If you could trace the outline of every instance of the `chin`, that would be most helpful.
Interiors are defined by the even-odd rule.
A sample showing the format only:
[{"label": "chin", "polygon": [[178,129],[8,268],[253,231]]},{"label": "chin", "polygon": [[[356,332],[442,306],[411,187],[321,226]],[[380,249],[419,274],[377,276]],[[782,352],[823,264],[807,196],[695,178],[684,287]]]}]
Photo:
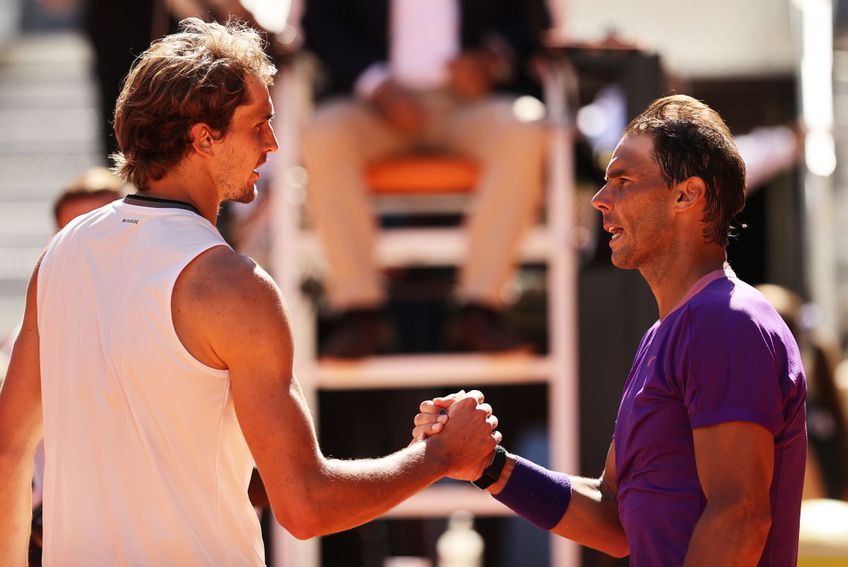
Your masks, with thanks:
[{"label": "chin", "polygon": [[633,269],[637,269],[638,267],[631,257],[621,254],[612,253],[611,258],[611,263],[617,268],[626,270]]},{"label": "chin", "polygon": [[232,194],[226,197],[225,200],[232,201],[244,204],[250,203],[256,198],[257,194],[257,189],[255,185],[251,185],[238,193]]}]

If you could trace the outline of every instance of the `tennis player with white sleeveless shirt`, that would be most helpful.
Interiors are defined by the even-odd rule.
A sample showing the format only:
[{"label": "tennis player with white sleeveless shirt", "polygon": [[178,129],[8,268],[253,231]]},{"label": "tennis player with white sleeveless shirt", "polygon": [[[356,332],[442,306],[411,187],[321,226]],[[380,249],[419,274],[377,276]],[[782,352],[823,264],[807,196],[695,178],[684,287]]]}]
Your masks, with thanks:
[{"label": "tennis player with white sleeveless shirt", "polygon": [[500,437],[496,419],[478,391],[455,403],[443,433],[378,459],[341,461],[322,456],[309,412],[292,370],[293,343],[280,290],[260,267],[225,244],[214,224],[222,200],[252,201],[260,165],[279,147],[270,123],[274,110],[267,90],[275,72],[255,31],[237,24],[220,25],[189,18],[179,32],[156,42],[134,63],[116,107],[115,129],[121,150],[115,168],[140,191],[76,219],[53,239],[35,269],[29,287],[23,324],[0,397],[0,566],[25,565],[29,526],[33,450],[43,435],[45,444],[44,565],[90,567],[120,565],[205,566],[265,564],[260,528],[246,492],[254,462],[264,480],[275,518],[296,537],[305,538],[347,529],[372,519],[444,475],[473,481],[490,462]]}]

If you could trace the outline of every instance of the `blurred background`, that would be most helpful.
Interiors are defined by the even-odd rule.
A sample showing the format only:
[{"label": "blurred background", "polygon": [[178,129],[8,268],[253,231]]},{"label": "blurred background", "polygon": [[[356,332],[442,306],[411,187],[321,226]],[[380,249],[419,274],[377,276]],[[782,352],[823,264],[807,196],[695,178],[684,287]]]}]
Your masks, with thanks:
[{"label": "blurred background", "polygon": [[[331,87],[303,38],[301,0],[0,0],[0,340],[13,333],[21,318],[27,280],[37,258],[55,230],[54,200],[91,167],[106,166],[114,146],[108,121],[120,83],[134,57],[188,14],[221,20],[232,14],[274,34],[271,49],[281,71],[275,89],[276,129],[282,150],[268,165],[268,180],[256,205],[225,207],[219,226],[230,242],[262,263],[280,281],[297,317],[298,377],[306,383],[326,454],[341,457],[378,456],[405,445],[419,400],[472,384],[482,388],[499,415],[508,448],[536,460],[595,477],[601,472],[612,432],[621,387],[640,336],[657,317],[653,298],[638,274],[615,270],[589,198],[601,186],[606,162],[627,121],[655,98],[675,91],[699,98],[721,113],[733,133],[749,169],[749,196],[741,219],[746,226],[729,248],[729,261],[742,280],[761,286],[795,330],[806,356],[811,390],[809,429],[815,470],[809,476],[808,498],[848,499],[848,443],[845,420],[848,395],[848,251],[848,0],[714,0],[710,3],[663,0],[549,0],[549,20],[529,74],[536,84],[528,93],[545,102],[552,141],[547,151],[545,212],[561,214],[573,246],[557,260],[556,250],[527,255],[509,286],[505,320],[533,345],[536,355],[527,366],[502,361],[478,371],[479,358],[439,357],[449,347],[442,323],[456,314],[450,296],[456,272],[449,262],[413,254],[410,267],[388,260],[386,316],[396,325],[388,358],[332,364],[318,355],[341,322],[328,304],[319,260],[298,260],[292,242],[311,226],[307,214],[298,217],[309,188],[309,170],[302,167],[300,138],[310,127],[307,116]],[[270,564],[344,566],[449,565],[436,548],[459,501],[424,499],[400,513],[312,544],[311,550],[296,550],[264,512]],[[481,566],[626,565],[591,551],[553,551],[546,535],[471,498],[467,503],[483,545]],[[381,210],[381,228],[419,225],[406,208],[409,200],[396,199]],[[458,205],[442,196],[423,224],[439,227],[456,225]],[[540,225],[552,227],[551,217],[540,214]],[[469,538],[456,519],[452,529]],[[539,108],[526,103],[531,119]]]}]

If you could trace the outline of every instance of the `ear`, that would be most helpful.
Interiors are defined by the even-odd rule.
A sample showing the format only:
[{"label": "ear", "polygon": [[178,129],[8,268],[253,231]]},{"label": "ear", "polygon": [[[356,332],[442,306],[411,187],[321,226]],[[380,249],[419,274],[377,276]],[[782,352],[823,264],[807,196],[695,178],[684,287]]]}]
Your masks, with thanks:
[{"label": "ear", "polygon": [[706,185],[702,178],[698,177],[691,177],[675,185],[675,197],[674,210],[681,212],[688,210],[704,201],[706,194]]},{"label": "ear", "polygon": [[196,123],[190,128],[189,133],[192,147],[197,154],[211,156],[212,154],[214,142],[216,141],[215,131],[210,128],[206,123]]}]

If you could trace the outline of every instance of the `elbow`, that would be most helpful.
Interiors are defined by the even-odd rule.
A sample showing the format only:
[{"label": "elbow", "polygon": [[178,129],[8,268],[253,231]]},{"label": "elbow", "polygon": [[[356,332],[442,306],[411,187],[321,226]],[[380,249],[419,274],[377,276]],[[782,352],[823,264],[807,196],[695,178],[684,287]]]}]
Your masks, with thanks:
[{"label": "elbow", "polygon": [[301,541],[324,535],[318,520],[314,515],[307,513],[294,513],[290,510],[287,512],[279,514],[274,510],[274,516],[277,520],[277,523],[295,538]]},{"label": "elbow", "polygon": [[272,511],[278,524],[298,540],[306,540],[329,533],[319,511],[321,506],[307,498],[292,498],[290,493],[289,497],[284,500],[279,500],[272,497],[270,501]]},{"label": "elbow", "polygon": [[610,538],[609,545],[604,551],[606,554],[619,559],[627,557],[630,553],[629,544],[626,537],[623,532],[616,537]]},{"label": "elbow", "polygon": [[332,503],[328,502],[321,484],[312,474],[304,473],[288,478],[286,482],[274,482],[281,476],[268,475],[269,481],[265,483],[269,503],[275,519],[280,526],[298,540],[306,540],[332,532]]},{"label": "elbow", "polygon": [[629,543],[623,529],[619,526],[606,526],[599,529],[594,529],[589,532],[566,534],[559,533],[558,535],[571,539],[575,542],[615,558],[624,558],[630,555]]},{"label": "elbow", "polygon": [[621,559],[630,555],[629,541],[625,532],[620,523],[617,520],[614,525],[607,526],[606,528],[596,535],[595,543],[596,548],[606,554],[615,558]]},{"label": "elbow", "polygon": [[284,524],[280,521],[280,525],[288,531],[295,538],[302,541],[307,540],[323,535],[314,525],[302,522],[296,522]]}]

